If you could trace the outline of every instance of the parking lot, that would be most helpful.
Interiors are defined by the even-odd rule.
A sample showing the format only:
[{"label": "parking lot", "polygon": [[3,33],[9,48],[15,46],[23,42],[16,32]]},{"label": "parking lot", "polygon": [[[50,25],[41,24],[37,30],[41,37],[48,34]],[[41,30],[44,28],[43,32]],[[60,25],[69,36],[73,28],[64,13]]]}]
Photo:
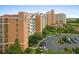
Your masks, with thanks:
[{"label": "parking lot", "polygon": [[[57,51],[60,51],[67,47],[70,48],[72,48],[79,47],[79,34],[63,34],[59,35],[54,35],[47,38],[42,42],[46,42],[43,44],[45,44],[44,48],[46,45],[46,49]],[[57,44],[57,40],[59,40],[63,37],[66,36],[67,37],[67,41],[68,39],[70,43],[66,43],[62,45],[58,43]]]}]

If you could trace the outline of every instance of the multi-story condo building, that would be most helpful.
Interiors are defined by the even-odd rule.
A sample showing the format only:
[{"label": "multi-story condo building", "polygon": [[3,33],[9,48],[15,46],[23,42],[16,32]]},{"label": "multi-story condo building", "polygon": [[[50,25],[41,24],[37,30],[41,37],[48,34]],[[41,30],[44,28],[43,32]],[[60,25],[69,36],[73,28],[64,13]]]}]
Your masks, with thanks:
[{"label": "multi-story condo building", "polygon": [[55,14],[56,25],[59,26],[63,26],[63,24],[66,24],[66,15],[63,13],[57,13],[59,14]]},{"label": "multi-story condo building", "polygon": [[45,27],[46,25],[53,26],[57,25],[58,26],[65,24],[66,24],[66,15],[64,13],[54,14],[54,10],[52,10],[46,13],[47,14],[39,13],[34,13],[20,12],[18,14],[10,15],[7,14],[7,15],[0,16],[0,50],[1,52],[5,52],[5,50],[11,46],[13,43],[14,45],[15,40],[18,39],[19,41],[20,46],[23,52],[28,46],[28,37],[34,33],[37,32],[42,32],[42,31]]},{"label": "multi-story condo building", "polygon": [[47,25],[51,26],[54,25],[55,25],[55,21],[54,10],[50,10],[52,11],[48,11],[47,14]]},{"label": "multi-story condo building", "polygon": [[29,13],[28,20],[28,28],[29,36],[35,33],[35,15],[31,13]]},{"label": "multi-story condo building", "polygon": [[42,31],[45,27],[47,23],[47,15],[42,13],[38,13],[32,14],[34,13],[29,13],[28,20],[28,27],[29,35],[31,35],[36,32],[42,32]]},{"label": "multi-story condo building", "polygon": [[47,15],[46,14],[42,14],[41,16],[42,22],[42,30],[46,27],[47,23]]},{"label": "multi-story condo building", "polygon": [[28,18],[28,13],[24,12],[19,12],[18,14],[14,15],[6,15],[0,16],[0,51],[4,53],[6,49],[10,47],[15,41],[17,38],[19,41],[20,46],[21,48],[23,52],[25,48],[26,49],[28,46],[28,23],[27,16]]},{"label": "multi-story condo building", "polygon": [[39,13],[38,12],[35,16],[35,31],[38,32],[42,32],[42,23],[41,14]]}]

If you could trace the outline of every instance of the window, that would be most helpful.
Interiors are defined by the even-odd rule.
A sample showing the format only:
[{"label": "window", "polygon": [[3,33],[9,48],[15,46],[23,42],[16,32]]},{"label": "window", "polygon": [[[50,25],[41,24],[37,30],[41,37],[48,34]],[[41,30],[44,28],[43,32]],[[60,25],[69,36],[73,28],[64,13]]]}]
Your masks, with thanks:
[{"label": "window", "polygon": [[2,48],[2,44],[0,42],[0,48]]},{"label": "window", "polygon": [[18,29],[16,29],[16,32],[18,32]]},{"label": "window", "polygon": [[18,24],[16,24],[16,27],[18,27]]},{"label": "window", "polygon": [[8,24],[4,24],[4,28],[8,28]]},{"label": "window", "polygon": [[[0,43],[2,43],[2,24],[0,24]],[[2,19],[0,17],[0,23],[2,23]]]},{"label": "window", "polygon": [[2,37],[0,37],[0,43],[2,43]]},{"label": "window", "polygon": [[18,19],[16,19],[16,22],[18,22]]},{"label": "window", "polygon": [[16,33],[16,37],[18,38],[18,33]]},{"label": "window", "polygon": [[4,18],[4,23],[8,23],[8,18]]},{"label": "window", "polygon": [[18,32],[18,24],[16,24],[16,32]]},{"label": "window", "polygon": [[0,23],[2,23],[2,18],[0,18]]},{"label": "window", "polygon": [[8,44],[6,44],[5,43],[4,48],[8,48]]},{"label": "window", "polygon": [[0,30],[2,28],[2,24],[0,24]]},{"label": "window", "polygon": [[5,37],[4,42],[7,43],[8,41],[8,37]]},{"label": "window", "polygon": [[4,24],[4,32],[7,33],[8,33],[8,24]]},{"label": "window", "polygon": [[4,42],[7,43],[8,41],[8,24],[4,24]]}]

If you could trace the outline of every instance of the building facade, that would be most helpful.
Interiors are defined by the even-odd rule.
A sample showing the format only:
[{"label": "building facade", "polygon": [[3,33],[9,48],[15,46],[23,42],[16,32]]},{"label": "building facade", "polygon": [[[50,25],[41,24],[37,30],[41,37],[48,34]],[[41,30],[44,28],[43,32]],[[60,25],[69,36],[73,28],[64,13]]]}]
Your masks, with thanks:
[{"label": "building facade", "polygon": [[35,32],[42,32],[42,21],[40,13],[37,13],[35,16]]},{"label": "building facade", "polygon": [[35,33],[36,32],[42,32],[42,31],[45,27],[47,24],[47,15],[42,13],[34,13],[36,14],[32,13],[29,13],[28,20],[28,28],[29,36]]},{"label": "building facade", "polygon": [[48,11],[47,14],[47,25],[49,25],[50,26],[55,25],[55,19],[54,10],[50,10],[52,11]]},{"label": "building facade", "polygon": [[42,24],[42,30],[46,27],[47,23],[47,15],[46,14],[42,14],[41,16]]},{"label": "building facade", "polygon": [[59,14],[55,14],[56,25],[59,26],[63,26],[63,24],[66,24],[66,15],[63,13],[57,13]]},{"label": "building facade", "polygon": [[29,36],[35,33],[35,15],[31,13],[29,13],[28,20],[28,28]]},{"label": "building facade", "polygon": [[15,40],[18,39],[19,41],[20,46],[23,52],[28,46],[28,29],[27,31],[28,27],[28,22],[27,18],[28,14],[24,12],[20,12],[16,15],[4,15],[0,17],[0,51],[4,53],[7,48],[9,48],[13,43],[14,45]]}]

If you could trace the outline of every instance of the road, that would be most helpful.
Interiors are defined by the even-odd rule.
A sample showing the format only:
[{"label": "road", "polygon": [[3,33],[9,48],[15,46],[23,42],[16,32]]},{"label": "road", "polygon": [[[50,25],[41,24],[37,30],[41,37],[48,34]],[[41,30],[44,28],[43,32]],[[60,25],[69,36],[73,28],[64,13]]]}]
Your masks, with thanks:
[{"label": "road", "polygon": [[79,47],[79,41],[77,44],[71,43],[73,44],[66,44],[60,45],[62,44],[57,43],[57,40],[61,39],[63,36],[66,36],[74,38],[74,37],[78,37],[79,39],[79,34],[63,34],[59,35],[55,35],[47,38],[43,41],[47,44],[47,48],[50,50],[59,51],[63,50],[63,48],[67,47],[72,48]]}]

